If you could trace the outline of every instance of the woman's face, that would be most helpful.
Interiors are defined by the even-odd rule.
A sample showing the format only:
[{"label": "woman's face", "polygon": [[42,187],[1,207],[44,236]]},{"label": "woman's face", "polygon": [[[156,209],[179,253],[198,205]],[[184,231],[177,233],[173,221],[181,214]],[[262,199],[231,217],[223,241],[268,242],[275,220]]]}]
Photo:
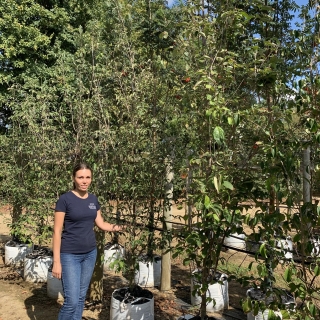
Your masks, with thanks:
[{"label": "woman's face", "polygon": [[91,170],[87,169],[82,169],[78,170],[73,178],[73,181],[75,185],[75,189],[78,191],[82,191],[83,192],[87,191],[87,190],[91,183],[92,179],[92,175]]}]

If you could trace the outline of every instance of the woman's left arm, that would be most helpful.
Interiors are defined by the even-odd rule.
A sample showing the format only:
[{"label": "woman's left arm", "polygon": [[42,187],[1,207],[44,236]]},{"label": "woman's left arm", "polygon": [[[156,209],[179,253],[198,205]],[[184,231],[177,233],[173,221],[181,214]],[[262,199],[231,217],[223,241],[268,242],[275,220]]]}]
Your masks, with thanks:
[{"label": "woman's left arm", "polygon": [[105,231],[112,231],[114,232],[123,231],[123,227],[119,225],[113,224],[111,224],[107,222],[105,222],[101,214],[101,212],[99,209],[97,212],[97,216],[95,220],[96,225],[102,230]]}]

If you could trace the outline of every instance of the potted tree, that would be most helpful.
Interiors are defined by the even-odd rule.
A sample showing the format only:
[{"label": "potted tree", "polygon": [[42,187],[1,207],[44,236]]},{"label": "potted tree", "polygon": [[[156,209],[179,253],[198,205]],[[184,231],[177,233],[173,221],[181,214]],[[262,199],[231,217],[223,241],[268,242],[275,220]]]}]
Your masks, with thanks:
[{"label": "potted tree", "polygon": [[[126,204],[122,203],[120,208],[116,208],[120,212],[125,212],[120,216],[126,223],[126,242],[124,248],[124,255],[118,257],[113,261],[112,265],[116,272],[122,272],[128,282],[127,286],[120,288],[114,290],[111,297],[110,318],[114,320],[118,320],[130,318],[137,319],[145,318],[149,319],[153,319],[154,315],[154,298],[152,292],[147,289],[141,287],[136,281],[136,275],[139,270],[139,259],[145,251],[145,247],[150,235],[150,231],[146,227],[143,217],[143,211],[140,205],[144,205],[144,202],[134,201],[135,202],[126,201]],[[133,207],[127,207],[131,205]]]},{"label": "potted tree", "polygon": [[[247,180],[241,179],[236,169],[227,165],[228,162],[223,154],[219,154],[220,158],[226,160],[226,167],[222,166],[222,161],[218,161],[215,153],[208,152],[198,157],[194,154],[190,156],[189,161],[193,174],[186,203],[194,209],[188,212],[185,218],[189,222],[179,234],[178,244],[174,249],[173,256],[183,255],[185,264],[190,264],[193,271],[192,276],[192,299],[200,308],[200,316],[204,320],[208,311],[217,311],[221,312],[228,307],[228,276],[219,271],[219,263],[223,261],[222,255],[225,238],[235,233],[240,234],[244,233],[243,224],[245,217],[244,210],[248,205],[241,205],[242,201],[251,195],[251,187]],[[214,136],[217,145],[224,146],[224,130],[220,127],[216,127]],[[211,289],[216,292],[210,292]]]},{"label": "potted tree", "polygon": [[[279,237],[285,237],[283,229],[278,226],[285,222],[284,215],[277,210],[273,213],[265,212],[257,213],[258,219],[253,219],[250,221],[259,221],[259,227],[254,235],[252,234],[252,238],[260,239],[261,244],[256,253],[256,260],[258,273],[260,277],[256,278],[245,277],[239,281],[244,285],[250,287],[247,291],[247,297],[243,299],[242,304],[244,312],[247,313],[248,320],[256,320],[265,318],[276,319],[285,319],[291,316],[289,315],[295,312],[296,305],[294,295],[287,289],[277,286],[276,279],[273,270],[286,261],[291,262],[292,260],[286,260],[288,256],[288,249],[279,246]],[[249,266],[249,271],[253,266],[253,262]],[[293,254],[290,249],[290,254]]]}]

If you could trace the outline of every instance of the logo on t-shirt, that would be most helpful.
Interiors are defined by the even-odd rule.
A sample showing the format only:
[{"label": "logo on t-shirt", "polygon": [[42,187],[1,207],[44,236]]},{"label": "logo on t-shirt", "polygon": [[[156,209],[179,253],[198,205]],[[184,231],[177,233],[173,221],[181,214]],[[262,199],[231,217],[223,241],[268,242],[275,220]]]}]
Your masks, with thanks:
[{"label": "logo on t-shirt", "polygon": [[88,207],[90,208],[88,209],[96,209],[96,205],[94,203],[90,203]]}]

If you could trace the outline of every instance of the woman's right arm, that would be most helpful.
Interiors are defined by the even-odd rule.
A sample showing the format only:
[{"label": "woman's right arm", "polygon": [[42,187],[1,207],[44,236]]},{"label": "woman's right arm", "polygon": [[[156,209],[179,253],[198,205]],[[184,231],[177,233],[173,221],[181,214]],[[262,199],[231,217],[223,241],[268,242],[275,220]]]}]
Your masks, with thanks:
[{"label": "woman's right arm", "polygon": [[55,214],[54,220],[53,241],[53,263],[52,274],[55,278],[61,279],[61,274],[62,270],[60,258],[61,239],[61,235],[64,221],[65,213],[63,212],[56,211]]}]

